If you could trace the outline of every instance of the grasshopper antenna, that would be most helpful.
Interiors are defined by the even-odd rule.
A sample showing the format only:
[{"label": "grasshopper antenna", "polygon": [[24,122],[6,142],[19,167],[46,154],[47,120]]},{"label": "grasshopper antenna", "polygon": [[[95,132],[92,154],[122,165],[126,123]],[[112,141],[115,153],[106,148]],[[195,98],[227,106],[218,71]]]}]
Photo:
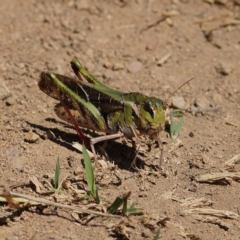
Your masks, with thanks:
[{"label": "grasshopper antenna", "polygon": [[187,84],[194,79],[196,78],[194,77],[193,77],[184,83],[179,87],[171,94],[170,95],[163,103],[163,106],[166,106],[167,103],[170,98],[180,89],[185,85]]}]

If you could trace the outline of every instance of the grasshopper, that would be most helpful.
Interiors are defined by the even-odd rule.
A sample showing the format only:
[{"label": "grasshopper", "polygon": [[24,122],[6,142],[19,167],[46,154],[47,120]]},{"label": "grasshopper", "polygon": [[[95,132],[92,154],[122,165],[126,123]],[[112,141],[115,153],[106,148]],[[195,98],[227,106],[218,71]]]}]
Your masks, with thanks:
[{"label": "grasshopper", "polygon": [[71,67],[78,79],[65,76],[48,71],[41,73],[38,85],[42,91],[51,97],[61,101],[55,107],[55,114],[61,119],[74,125],[85,144],[89,145],[85,138],[79,129],[78,126],[100,132],[106,133],[106,135],[90,139],[90,144],[95,160],[97,164],[97,159],[94,144],[103,141],[122,137],[131,138],[135,137],[138,143],[140,135],[147,135],[151,138],[157,140],[160,151],[159,169],[162,169],[163,147],[162,142],[159,135],[165,124],[165,117],[163,105],[163,101],[157,98],[146,96],[138,92],[126,93],[112,89],[108,87],[98,80],[86,70],[75,57],[71,62]]}]

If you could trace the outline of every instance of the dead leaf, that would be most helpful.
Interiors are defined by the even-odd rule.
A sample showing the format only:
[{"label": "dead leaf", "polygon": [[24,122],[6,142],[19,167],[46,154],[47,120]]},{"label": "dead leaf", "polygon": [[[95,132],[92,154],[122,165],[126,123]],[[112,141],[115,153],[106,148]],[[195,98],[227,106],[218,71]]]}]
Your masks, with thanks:
[{"label": "dead leaf", "polygon": [[29,179],[31,183],[32,181],[32,185],[33,183],[36,189],[36,192],[39,193],[43,192],[41,191],[44,187],[39,181],[36,176],[30,176]]},{"label": "dead leaf", "polygon": [[20,208],[20,204],[14,201],[10,193],[10,189],[7,188],[9,187],[4,186],[3,190],[0,194],[1,197],[5,198],[8,203],[8,204],[10,208],[14,208],[16,209]]}]

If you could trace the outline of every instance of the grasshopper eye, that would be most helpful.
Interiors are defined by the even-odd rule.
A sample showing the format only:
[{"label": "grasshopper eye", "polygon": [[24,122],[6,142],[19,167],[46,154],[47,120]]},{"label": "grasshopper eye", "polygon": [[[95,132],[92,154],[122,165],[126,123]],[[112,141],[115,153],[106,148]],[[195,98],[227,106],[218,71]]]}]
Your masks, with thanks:
[{"label": "grasshopper eye", "polygon": [[154,113],[152,107],[152,103],[150,102],[145,102],[144,105],[144,110],[149,113],[152,118],[154,118]]}]

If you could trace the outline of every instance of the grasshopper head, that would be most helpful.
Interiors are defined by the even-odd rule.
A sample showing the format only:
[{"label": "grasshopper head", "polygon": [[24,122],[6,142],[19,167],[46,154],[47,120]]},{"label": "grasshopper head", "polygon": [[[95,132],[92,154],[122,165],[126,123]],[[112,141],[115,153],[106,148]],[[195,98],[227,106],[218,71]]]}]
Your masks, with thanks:
[{"label": "grasshopper head", "polygon": [[165,120],[165,116],[163,108],[163,102],[159,99],[152,97],[147,97],[143,103],[140,108],[140,122],[141,126],[145,133],[145,134],[152,135],[157,133],[161,131],[161,130],[164,126]]}]

